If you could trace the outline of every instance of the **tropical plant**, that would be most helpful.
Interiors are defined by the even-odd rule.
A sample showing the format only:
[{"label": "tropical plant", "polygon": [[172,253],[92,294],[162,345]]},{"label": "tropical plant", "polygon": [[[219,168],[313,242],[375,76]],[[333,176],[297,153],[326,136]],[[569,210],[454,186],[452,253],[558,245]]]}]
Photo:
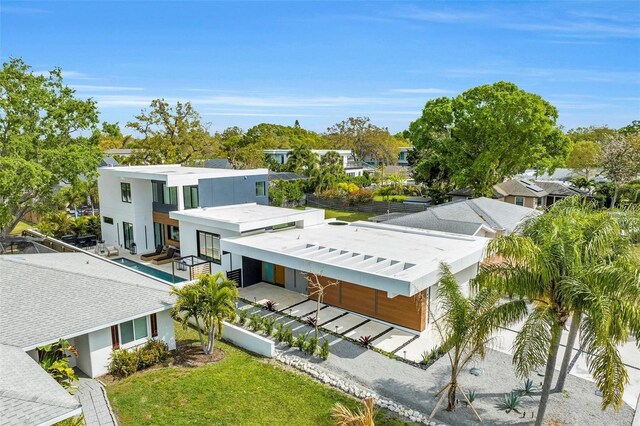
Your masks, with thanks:
[{"label": "tropical plant", "polygon": [[263,329],[267,337],[270,337],[273,333],[275,325],[276,318],[274,317],[267,317],[263,319]]},{"label": "tropical plant", "polygon": [[322,343],[319,349],[318,353],[321,359],[326,360],[327,360],[330,354],[329,344],[327,340],[323,339]]},{"label": "tropical plant", "polygon": [[262,330],[263,328],[263,320],[261,316],[257,313],[253,313],[249,319],[249,327],[252,331],[257,332]]},{"label": "tropical plant", "polygon": [[[235,282],[227,279],[221,271],[213,275],[207,274],[201,275],[197,281],[186,285],[181,288],[174,287],[170,292],[178,298],[172,310],[172,317],[186,328],[189,324],[189,320],[193,320],[196,326],[204,354],[212,354],[214,349],[214,341],[216,337],[222,335],[224,320],[232,322],[236,319],[236,304],[238,297],[238,290]],[[205,343],[204,334],[208,338]]]},{"label": "tropical plant", "polygon": [[360,345],[366,348],[370,348],[372,344],[373,340],[372,336],[368,335],[364,336],[360,336],[359,341]]},{"label": "tropical plant", "polygon": [[264,304],[264,308],[269,311],[275,311],[275,306],[276,308],[277,303],[272,300],[267,300]]},{"label": "tropical plant", "polygon": [[274,337],[277,342],[280,342],[284,340],[285,331],[285,327],[284,323],[280,322],[281,323],[276,324],[275,330]]},{"label": "tropical plant", "polygon": [[469,404],[471,404],[475,401],[476,397],[476,392],[473,390],[468,390],[466,394],[466,400],[467,400]]},{"label": "tropical plant", "polygon": [[[584,201],[577,198],[570,198],[554,204],[547,213],[525,222],[521,229],[521,234],[513,234],[490,241],[488,250],[489,256],[500,260],[483,264],[475,282],[479,286],[497,291],[513,300],[526,300],[532,304],[532,310],[515,340],[513,362],[518,375],[525,378],[536,368],[546,364],[545,373],[536,425],[542,425],[551,387],[561,335],[572,312],[574,317],[567,347],[572,348],[579,328],[581,347],[587,355],[587,364],[598,388],[603,393],[602,408],[612,405],[618,409],[622,403],[622,393],[628,377],[616,346],[627,341],[630,334],[640,337],[640,287],[638,283],[638,263],[630,254],[630,236],[640,223],[623,212],[597,211]],[[563,368],[560,377],[565,377],[567,369]]]},{"label": "tropical plant", "polygon": [[78,357],[78,353],[75,347],[70,344],[66,339],[59,339],[57,342],[39,347],[37,349],[41,367],[59,383],[63,387],[73,394],[73,383],[78,381],[78,376],[70,365],[70,361],[71,355]]},{"label": "tropical plant", "polygon": [[239,325],[244,326],[246,323],[247,319],[249,315],[249,310],[247,309],[239,309],[238,314],[238,323]]},{"label": "tropical plant", "polygon": [[311,336],[307,341],[306,347],[305,348],[305,352],[310,355],[316,354],[315,353],[318,347],[318,340],[315,336]]},{"label": "tropical plant", "polygon": [[290,325],[288,325],[283,332],[283,336],[282,341],[286,343],[289,347],[294,345],[294,337],[292,329]]},{"label": "tropical plant", "polygon": [[521,405],[521,398],[517,392],[512,392],[505,394],[503,399],[502,406],[506,411],[508,413],[512,411],[518,412],[517,408]]},{"label": "tropical plant", "polygon": [[364,400],[362,409],[352,410],[339,403],[335,404],[332,409],[332,417],[335,419],[334,426],[374,426],[375,415],[376,415],[373,398],[369,397]]},{"label": "tropical plant", "polygon": [[[456,409],[456,393],[459,389],[466,399],[466,395],[458,382],[458,376],[468,363],[478,357],[482,359],[485,355],[486,347],[495,332],[501,328],[524,318],[527,313],[527,307],[525,302],[521,300],[502,302],[501,292],[490,289],[482,289],[474,293],[472,297],[465,297],[456,279],[447,266],[442,263],[441,268],[441,275],[438,285],[438,295],[437,302],[442,311],[442,318],[434,322],[443,342],[443,351],[446,351],[450,365],[450,377],[448,382],[435,396],[442,394],[431,415],[432,419],[442,401],[446,396],[448,401],[447,410],[452,411]],[[472,404],[469,403],[476,416],[480,419]]]},{"label": "tropical plant", "polygon": [[317,323],[316,318],[310,316],[305,319],[305,324],[311,327],[315,328]]},{"label": "tropical plant", "polygon": [[296,337],[293,345],[301,351],[304,351],[306,347],[307,343],[306,339],[306,335],[302,333],[299,333]]},{"label": "tropical plant", "polygon": [[538,389],[537,385],[535,385],[534,381],[529,378],[527,378],[523,383],[523,385],[520,390],[521,395],[531,395],[531,394]]}]

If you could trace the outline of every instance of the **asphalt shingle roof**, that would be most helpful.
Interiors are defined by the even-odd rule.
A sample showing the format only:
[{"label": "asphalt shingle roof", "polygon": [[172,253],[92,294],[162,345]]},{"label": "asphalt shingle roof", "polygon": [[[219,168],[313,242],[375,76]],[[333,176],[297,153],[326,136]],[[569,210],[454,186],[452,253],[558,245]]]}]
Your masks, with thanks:
[{"label": "asphalt shingle roof", "polygon": [[511,179],[496,185],[493,187],[507,195],[516,196],[533,197],[537,198],[546,196],[549,194],[542,188],[541,188],[533,182],[525,179]]},{"label": "asphalt shingle roof", "polygon": [[176,300],[169,293],[170,285],[144,276],[119,265],[81,253],[45,254],[0,256],[0,331],[0,343],[17,346],[26,350],[38,345],[54,341],[62,337],[71,337],[83,334],[90,330],[106,327],[137,316],[170,308]]},{"label": "asphalt shingle roof", "polygon": [[31,357],[18,347],[0,344],[0,407],[0,422],[5,426],[12,426],[37,425],[73,415],[80,407],[79,401],[72,396],[65,390],[38,365]]},{"label": "asphalt shingle roof", "polygon": [[584,193],[578,189],[568,186],[558,182],[536,181],[535,180],[535,184],[539,186],[545,190],[550,195],[561,196],[566,197],[576,195],[584,195]]},{"label": "asphalt shingle roof", "polygon": [[483,197],[474,199],[466,200],[430,207],[426,211],[407,215],[389,220],[384,223],[389,224],[469,235],[474,235],[482,224],[494,230],[504,230],[508,233],[513,232],[519,223],[530,216],[540,214],[537,210]]}]

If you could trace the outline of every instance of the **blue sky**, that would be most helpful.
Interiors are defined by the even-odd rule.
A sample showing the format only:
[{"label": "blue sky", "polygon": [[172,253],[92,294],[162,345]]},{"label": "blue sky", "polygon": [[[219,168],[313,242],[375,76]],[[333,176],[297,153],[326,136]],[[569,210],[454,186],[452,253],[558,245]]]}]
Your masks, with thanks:
[{"label": "blue sky", "polygon": [[102,120],[124,124],[156,97],[192,102],[213,131],[236,125],[246,128],[261,122],[292,124],[297,118],[305,128],[320,131],[349,116],[366,116],[395,132],[405,129],[420,113],[425,101],[438,96],[452,96],[477,85],[507,80],[544,97],[559,108],[561,124],[568,128],[591,125],[620,127],[640,117],[640,2],[424,2],[134,2],[23,2],[3,0],[0,6],[0,54],[4,62],[10,56],[21,57],[38,72],[60,66],[68,84],[76,88],[79,96],[97,99]]}]

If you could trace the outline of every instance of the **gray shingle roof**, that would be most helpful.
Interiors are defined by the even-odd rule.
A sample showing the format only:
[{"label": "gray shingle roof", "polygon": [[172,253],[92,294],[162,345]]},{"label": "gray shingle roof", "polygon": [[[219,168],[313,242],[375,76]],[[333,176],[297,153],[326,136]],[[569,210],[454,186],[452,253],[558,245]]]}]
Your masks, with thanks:
[{"label": "gray shingle roof", "polygon": [[144,276],[119,265],[81,253],[44,254],[0,256],[0,331],[0,343],[27,349],[65,337],[71,337],[84,334],[90,330],[102,328],[139,316],[168,309],[173,305],[175,298],[169,294],[170,285]]},{"label": "gray shingle roof", "polygon": [[503,230],[509,233],[513,231],[519,223],[528,217],[539,214],[536,210],[492,199],[483,197],[475,199],[459,201],[430,207],[426,211],[407,215],[384,222],[389,224],[469,235],[474,235],[482,224],[494,230]]},{"label": "gray shingle roof", "polygon": [[561,196],[566,197],[576,195],[585,195],[585,193],[576,188],[557,182],[539,181],[535,181],[535,183],[546,191],[550,195]]},{"label": "gray shingle roof", "polygon": [[231,169],[233,169],[233,165],[225,158],[214,158],[205,161],[203,166],[206,168]]},{"label": "gray shingle roof", "polygon": [[507,195],[516,196],[533,197],[537,198],[546,196],[549,194],[542,188],[541,188],[533,182],[525,179],[511,179],[496,185],[494,187]]},{"label": "gray shingle roof", "polygon": [[37,425],[50,422],[55,419],[61,420],[76,414],[80,406],[79,401],[68,393],[35,362],[31,357],[18,347],[0,344],[0,407],[0,422],[6,426],[12,426]]}]

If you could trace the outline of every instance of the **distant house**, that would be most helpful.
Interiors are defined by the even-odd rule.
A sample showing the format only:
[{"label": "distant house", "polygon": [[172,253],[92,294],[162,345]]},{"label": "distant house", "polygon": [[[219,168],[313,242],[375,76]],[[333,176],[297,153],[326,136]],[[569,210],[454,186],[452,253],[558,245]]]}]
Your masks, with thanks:
[{"label": "distant house", "polygon": [[587,192],[581,190],[571,186],[559,182],[541,181],[535,181],[535,184],[544,189],[548,194],[546,198],[545,206],[550,206],[556,202],[567,197],[576,195],[587,196]]},{"label": "distant house", "polygon": [[514,205],[507,205],[499,200],[483,197],[473,199],[457,201],[430,207],[425,211],[393,218],[384,222],[386,224],[462,234],[486,237],[493,237],[514,232],[519,224],[531,217],[542,213],[531,208]]},{"label": "distant house", "polygon": [[268,171],[268,181],[270,184],[276,181],[283,180],[287,181],[296,180],[307,180],[308,178],[303,175],[291,172],[280,172]]},{"label": "distant house", "polygon": [[[372,171],[363,163],[355,160],[351,150],[311,150],[312,153],[320,157],[331,151],[336,152],[341,158],[343,167],[347,176],[353,177],[362,176],[365,171]],[[271,149],[263,151],[265,155],[271,157],[277,164],[285,164],[287,163],[292,151],[291,149]]]},{"label": "distant house", "polygon": [[[493,186],[492,191],[493,195],[492,198],[520,206],[532,208],[542,207],[546,205],[546,197],[550,194],[541,187],[532,181],[524,179],[512,179]],[[447,194],[452,201],[466,200],[472,198],[472,188],[464,188],[452,191]]]},{"label": "distant house", "polygon": [[37,348],[57,341],[61,338],[68,340],[78,350],[78,358],[71,358],[71,364],[91,378],[106,374],[113,348],[134,348],[153,338],[164,340],[171,349],[175,349],[174,327],[170,311],[176,299],[169,292],[172,285],[112,262],[87,253],[62,253],[28,254],[0,255],[0,306],[0,357],[3,365],[0,369],[0,417],[5,425],[31,425],[50,424],[80,414],[80,404],[51,378],[37,363],[39,359]]}]

